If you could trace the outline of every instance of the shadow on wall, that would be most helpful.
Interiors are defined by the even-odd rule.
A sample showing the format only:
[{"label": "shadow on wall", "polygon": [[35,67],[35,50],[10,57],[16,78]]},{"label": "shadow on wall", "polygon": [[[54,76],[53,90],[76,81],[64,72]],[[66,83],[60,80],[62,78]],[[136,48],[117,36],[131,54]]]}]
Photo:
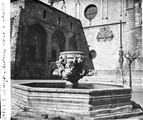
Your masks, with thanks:
[{"label": "shadow on wall", "polygon": [[[85,53],[86,59],[85,65],[88,69],[89,71],[93,71],[95,69],[93,63],[92,59],[95,59],[97,54],[96,51],[91,50],[90,52],[89,47],[89,46],[87,42],[87,40],[83,29],[83,28],[80,29],[80,33],[79,33],[81,37],[79,40],[80,42],[82,38],[82,42],[80,43],[80,47],[83,52]],[[81,26],[82,27],[82,23]]]}]

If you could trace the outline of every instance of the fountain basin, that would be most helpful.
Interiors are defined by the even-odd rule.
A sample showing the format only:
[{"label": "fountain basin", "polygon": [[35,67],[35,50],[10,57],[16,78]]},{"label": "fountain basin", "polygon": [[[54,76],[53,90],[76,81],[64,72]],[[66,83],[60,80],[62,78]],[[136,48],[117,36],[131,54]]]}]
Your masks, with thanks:
[{"label": "fountain basin", "polygon": [[31,82],[33,83],[20,84],[16,84],[12,85],[12,102],[13,106],[17,106],[21,109],[25,109],[26,108],[30,111],[38,111],[42,114],[55,114],[68,116],[73,117],[78,120],[80,120],[80,118],[84,120],[98,118],[105,116],[105,117],[110,116],[116,116],[119,114],[131,113],[132,111],[131,100],[130,102],[131,96],[131,89],[129,88],[118,87],[118,86],[105,85],[94,83],[80,83],[78,88],[72,88],[72,85],[68,85],[67,86],[65,82],[47,82],[43,83],[37,82]]}]

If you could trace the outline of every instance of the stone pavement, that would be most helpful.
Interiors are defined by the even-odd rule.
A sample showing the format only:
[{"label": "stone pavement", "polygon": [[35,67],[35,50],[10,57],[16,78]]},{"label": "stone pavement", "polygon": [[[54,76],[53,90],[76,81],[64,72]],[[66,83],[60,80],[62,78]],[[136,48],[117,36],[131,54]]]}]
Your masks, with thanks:
[{"label": "stone pavement", "polygon": [[[141,85],[135,84],[137,85],[133,85],[132,88],[132,96],[131,100],[135,102],[141,106],[143,109],[143,85]],[[143,120],[143,115],[139,116],[133,117],[126,119],[124,120]],[[123,119],[122,118],[122,120],[123,120]]]}]

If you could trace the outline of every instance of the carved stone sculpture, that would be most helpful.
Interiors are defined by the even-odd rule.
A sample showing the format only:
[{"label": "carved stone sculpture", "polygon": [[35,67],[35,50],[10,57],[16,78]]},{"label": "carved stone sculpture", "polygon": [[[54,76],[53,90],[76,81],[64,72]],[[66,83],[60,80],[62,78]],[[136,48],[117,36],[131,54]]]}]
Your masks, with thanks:
[{"label": "carved stone sculpture", "polygon": [[111,32],[113,31],[111,31],[109,26],[103,26],[105,27],[101,27],[100,30],[100,31],[97,36],[97,40],[98,42],[102,42],[111,41],[114,37],[113,33]]},{"label": "carved stone sculpture", "polygon": [[84,76],[85,74],[84,66],[84,62],[85,56],[84,58],[84,53],[79,51],[69,51],[65,52],[61,52],[59,58],[60,59],[56,62],[58,69],[57,69],[52,73],[58,75],[62,77],[62,79],[69,81],[72,83],[74,88],[77,87],[78,87],[78,80]]}]

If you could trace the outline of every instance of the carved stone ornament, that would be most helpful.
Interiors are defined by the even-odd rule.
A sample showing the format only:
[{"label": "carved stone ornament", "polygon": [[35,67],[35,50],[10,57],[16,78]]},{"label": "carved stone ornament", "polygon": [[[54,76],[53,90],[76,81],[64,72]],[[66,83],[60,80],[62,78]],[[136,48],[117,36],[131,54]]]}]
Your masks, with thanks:
[{"label": "carved stone ornament", "polygon": [[111,41],[112,40],[114,36],[112,32],[109,27],[110,26],[105,26],[101,28],[100,27],[100,32],[98,32],[97,39],[98,42],[102,42]]},{"label": "carved stone ornament", "polygon": [[62,77],[62,79],[69,81],[73,84],[73,87],[77,87],[78,86],[78,82],[80,78],[82,78],[85,74],[84,65],[84,61],[85,57],[83,52],[77,51],[67,51],[65,52],[61,52],[59,58],[58,62],[57,60],[57,65],[58,69],[56,69],[53,73],[53,75],[57,75]]}]

